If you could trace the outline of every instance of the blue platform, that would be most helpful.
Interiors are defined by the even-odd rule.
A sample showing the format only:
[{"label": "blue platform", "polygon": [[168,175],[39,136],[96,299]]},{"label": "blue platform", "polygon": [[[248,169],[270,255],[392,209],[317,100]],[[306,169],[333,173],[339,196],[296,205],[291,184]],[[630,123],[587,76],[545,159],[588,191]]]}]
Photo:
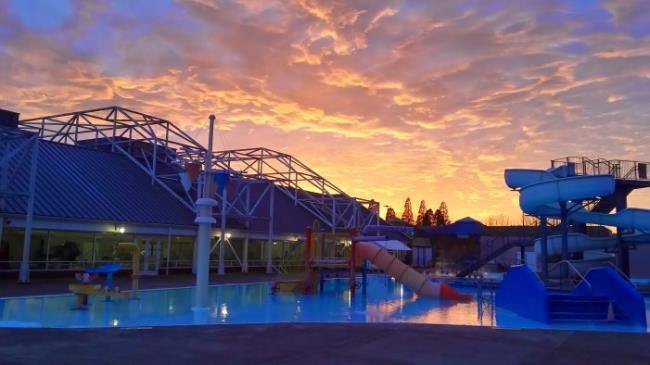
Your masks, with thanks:
[{"label": "blue platform", "polygon": [[552,294],[548,292],[538,277],[525,264],[510,268],[496,294],[495,302],[497,306],[510,311],[522,317],[546,323],[568,321],[618,322],[646,328],[646,316],[644,299],[631,283],[611,268],[606,267],[591,269],[573,292],[564,294]]}]

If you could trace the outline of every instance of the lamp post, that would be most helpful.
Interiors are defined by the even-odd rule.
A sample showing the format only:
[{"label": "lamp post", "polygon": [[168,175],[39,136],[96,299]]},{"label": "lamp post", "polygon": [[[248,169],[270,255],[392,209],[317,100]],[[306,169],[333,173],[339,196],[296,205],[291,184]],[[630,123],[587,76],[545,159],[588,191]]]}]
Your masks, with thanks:
[{"label": "lamp post", "polygon": [[212,177],[212,169],[211,165],[213,142],[213,134],[215,115],[209,115],[209,130],[208,149],[205,156],[204,177],[203,191],[200,198],[195,202],[198,208],[195,221],[198,225],[197,244],[197,263],[196,276],[195,299],[195,304],[194,308],[198,310],[202,309],[207,310],[208,304],[209,258],[212,226],[216,221],[212,214],[212,208],[217,205],[217,201],[210,197]]}]

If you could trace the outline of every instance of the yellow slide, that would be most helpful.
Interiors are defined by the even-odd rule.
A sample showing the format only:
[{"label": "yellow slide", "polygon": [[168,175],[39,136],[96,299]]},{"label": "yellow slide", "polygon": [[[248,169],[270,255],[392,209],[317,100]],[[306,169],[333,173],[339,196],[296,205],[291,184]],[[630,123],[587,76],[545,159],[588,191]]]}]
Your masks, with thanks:
[{"label": "yellow slide", "polygon": [[385,272],[393,277],[418,295],[434,298],[457,300],[464,301],[471,300],[472,296],[459,293],[454,289],[443,283],[433,281],[424,275],[418,272],[391,254],[386,250],[373,242],[356,242],[356,253],[358,258],[367,260]]}]

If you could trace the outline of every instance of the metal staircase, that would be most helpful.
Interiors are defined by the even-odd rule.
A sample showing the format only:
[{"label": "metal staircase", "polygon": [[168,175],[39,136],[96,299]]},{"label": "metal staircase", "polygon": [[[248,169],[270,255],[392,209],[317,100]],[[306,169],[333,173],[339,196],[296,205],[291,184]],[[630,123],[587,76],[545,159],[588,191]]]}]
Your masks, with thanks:
[{"label": "metal staircase", "polygon": [[[531,242],[527,240],[514,240],[516,241],[507,242],[504,244],[486,254],[481,257],[476,261],[468,266],[457,274],[456,277],[465,277],[495,259],[509,250],[513,248],[522,246],[527,246],[531,245]],[[503,238],[498,237],[493,240],[493,242]]]},{"label": "metal staircase", "polygon": [[549,294],[550,320],[555,322],[562,321],[591,321],[624,320],[626,319],[622,313],[617,313],[613,309],[613,305],[608,296],[585,296],[570,294]]}]

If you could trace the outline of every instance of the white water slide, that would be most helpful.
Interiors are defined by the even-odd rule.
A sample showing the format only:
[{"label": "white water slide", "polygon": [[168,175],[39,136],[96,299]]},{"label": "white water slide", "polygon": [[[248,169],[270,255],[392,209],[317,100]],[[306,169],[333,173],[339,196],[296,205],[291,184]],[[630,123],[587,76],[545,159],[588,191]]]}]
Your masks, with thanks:
[{"label": "white water slide", "polygon": [[[613,175],[568,176],[566,167],[544,170],[520,169],[506,169],[504,175],[507,186],[520,192],[519,202],[521,208],[525,213],[538,216],[559,217],[561,213],[560,202],[567,202],[568,220],[573,222],[588,223],[627,229],[632,229],[639,232],[634,234],[625,236],[626,241],[648,241],[649,237],[645,232],[650,232],[650,210],[632,208],[624,209],[613,214],[590,212],[586,210],[580,205],[581,201],[605,197],[613,194],[615,189],[615,180]],[[616,247],[616,238],[611,237],[597,238],[590,237],[580,233],[570,233],[568,237],[568,246],[569,252],[578,252]],[[548,236],[548,255],[561,254],[561,236]],[[536,250],[540,254],[540,243],[537,239]]]}]

